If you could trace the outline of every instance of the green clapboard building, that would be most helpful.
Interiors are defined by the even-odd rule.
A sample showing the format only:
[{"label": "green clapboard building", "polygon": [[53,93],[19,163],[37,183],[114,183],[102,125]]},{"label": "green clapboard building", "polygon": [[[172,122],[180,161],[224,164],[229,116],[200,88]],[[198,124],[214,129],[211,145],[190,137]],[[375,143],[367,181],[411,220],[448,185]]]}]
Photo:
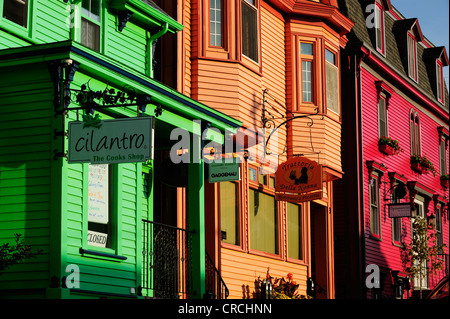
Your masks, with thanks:
[{"label": "green clapboard building", "polygon": [[[0,274],[0,297],[8,298],[203,298],[207,290],[205,236],[205,163],[201,155],[202,145],[209,143],[223,144],[225,132],[238,129],[240,123],[198,102],[155,80],[153,74],[155,43],[161,37],[180,32],[183,27],[149,0],[0,0],[0,244],[14,242],[14,233],[21,234],[25,243],[44,251],[39,256],[12,266]],[[189,159],[188,163],[175,164],[172,159],[175,147],[180,151],[175,155]],[[176,206],[184,206],[185,214],[181,220]],[[181,136],[187,136],[189,145],[179,143]],[[184,189],[181,204],[176,193]]]}]

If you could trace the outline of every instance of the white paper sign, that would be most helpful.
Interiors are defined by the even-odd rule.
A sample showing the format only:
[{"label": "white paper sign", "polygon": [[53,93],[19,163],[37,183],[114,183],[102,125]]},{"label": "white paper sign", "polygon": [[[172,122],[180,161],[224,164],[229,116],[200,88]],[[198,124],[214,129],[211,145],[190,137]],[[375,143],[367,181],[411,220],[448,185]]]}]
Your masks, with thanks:
[{"label": "white paper sign", "polygon": [[101,247],[106,247],[107,239],[108,234],[88,230],[88,244],[92,246]]},{"label": "white paper sign", "polygon": [[89,164],[88,205],[88,222],[94,222],[104,224],[108,224],[109,200],[108,194],[109,192],[109,166],[106,164]]}]

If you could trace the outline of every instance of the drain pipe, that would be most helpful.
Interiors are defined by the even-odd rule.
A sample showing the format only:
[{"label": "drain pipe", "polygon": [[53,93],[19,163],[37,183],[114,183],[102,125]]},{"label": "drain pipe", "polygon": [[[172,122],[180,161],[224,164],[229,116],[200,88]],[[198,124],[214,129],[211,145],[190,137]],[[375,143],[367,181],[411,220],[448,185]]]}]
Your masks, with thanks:
[{"label": "drain pipe", "polygon": [[[147,42],[147,62],[148,60],[147,76],[153,78],[154,74],[153,69],[154,43],[157,40],[161,37],[166,34],[169,28],[169,25],[166,21],[162,27],[162,29],[153,35],[149,36]],[[147,30],[147,34],[149,33]]]}]

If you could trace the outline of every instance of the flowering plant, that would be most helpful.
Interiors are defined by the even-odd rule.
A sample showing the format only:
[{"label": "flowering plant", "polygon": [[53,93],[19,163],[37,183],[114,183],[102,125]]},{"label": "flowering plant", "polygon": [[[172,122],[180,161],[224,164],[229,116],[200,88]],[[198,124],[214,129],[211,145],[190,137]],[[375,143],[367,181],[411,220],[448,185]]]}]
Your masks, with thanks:
[{"label": "flowering plant", "polygon": [[378,144],[379,146],[386,145],[390,146],[395,152],[395,153],[402,152],[403,150],[399,145],[398,139],[397,141],[395,138],[395,140],[391,138],[386,136],[382,136],[378,141]]},{"label": "flowering plant", "polygon": [[431,162],[426,156],[422,156],[418,155],[414,154],[416,155],[412,155],[410,161],[411,164],[419,164],[425,171],[429,171],[433,173],[434,177],[436,175],[436,171],[433,164]]},{"label": "flowering plant", "polygon": [[272,293],[271,297],[274,299],[305,299],[310,298],[303,295],[299,295],[297,291],[299,285],[293,279],[293,274],[289,272],[286,276],[286,280],[284,277],[278,278],[273,278],[269,273],[269,267],[266,274],[266,278],[262,281],[258,276],[258,280],[255,281],[255,286],[257,289],[255,296],[262,298],[262,292],[264,289],[264,285],[268,283],[272,284]]}]

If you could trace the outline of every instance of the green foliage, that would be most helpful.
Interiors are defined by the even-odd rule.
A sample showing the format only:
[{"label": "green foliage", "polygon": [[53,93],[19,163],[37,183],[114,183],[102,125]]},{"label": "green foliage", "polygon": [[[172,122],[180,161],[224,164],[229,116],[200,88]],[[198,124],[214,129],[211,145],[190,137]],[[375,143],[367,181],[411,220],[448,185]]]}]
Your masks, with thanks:
[{"label": "green foliage", "polygon": [[428,171],[432,172],[435,177],[436,175],[436,171],[433,164],[432,163],[426,156],[422,156],[415,154],[416,155],[412,155],[410,161],[411,164],[415,163],[419,163],[421,167],[427,171]]},{"label": "green foliage", "polygon": [[427,219],[420,217],[414,219],[412,226],[413,237],[410,244],[403,244],[406,258],[405,262],[410,265],[405,270],[415,277],[426,277],[426,269],[423,265],[423,263],[428,263],[431,271],[441,270],[444,266],[444,261],[438,257],[440,254],[444,253],[444,248],[448,246],[446,244],[438,245],[437,246],[435,233],[427,231],[431,228],[427,223]]},{"label": "green foliage", "polygon": [[15,238],[15,244],[6,243],[0,246],[0,272],[7,269],[11,266],[19,263],[27,259],[35,257],[42,253],[42,249],[38,249],[34,253],[30,245],[26,245],[20,240],[21,234],[14,234]]},{"label": "green foliage", "polygon": [[390,137],[383,136],[379,139],[378,144],[381,145],[387,145],[391,147],[396,153],[403,152],[403,149],[400,147],[399,142],[398,140],[390,138]]},{"label": "green foliage", "polygon": [[268,267],[265,279],[258,278],[255,282],[255,289],[256,287],[255,298],[263,299],[263,294],[265,287],[265,285],[268,281],[272,286],[272,299],[307,299],[311,298],[303,295],[299,295],[297,291],[299,285],[293,279],[293,273],[288,273],[286,277],[276,278],[270,276]]}]

